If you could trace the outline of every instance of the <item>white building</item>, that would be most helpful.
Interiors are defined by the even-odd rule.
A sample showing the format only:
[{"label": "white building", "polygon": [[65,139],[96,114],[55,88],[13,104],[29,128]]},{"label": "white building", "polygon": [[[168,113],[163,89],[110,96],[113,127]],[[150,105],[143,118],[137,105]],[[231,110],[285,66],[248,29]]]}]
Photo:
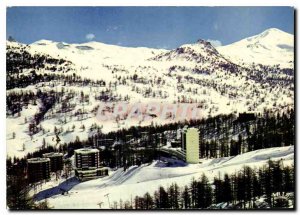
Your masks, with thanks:
[{"label": "white building", "polygon": [[182,149],[185,153],[186,157],[186,162],[189,163],[199,163],[199,132],[197,128],[190,128],[184,127],[182,131]]}]

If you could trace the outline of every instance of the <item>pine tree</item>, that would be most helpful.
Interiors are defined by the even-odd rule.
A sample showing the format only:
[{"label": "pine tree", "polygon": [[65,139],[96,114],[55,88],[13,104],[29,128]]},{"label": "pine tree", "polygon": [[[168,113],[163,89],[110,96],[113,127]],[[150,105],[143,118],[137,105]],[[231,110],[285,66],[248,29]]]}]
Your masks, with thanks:
[{"label": "pine tree", "polygon": [[30,188],[25,178],[25,176],[22,169],[18,167],[18,169],[14,168],[7,177],[7,206],[11,209],[16,209],[20,210],[29,209],[33,208],[34,204],[32,200],[29,195]]},{"label": "pine tree", "polygon": [[198,202],[198,207],[201,208],[206,208],[210,206],[212,204],[213,194],[211,186],[209,183],[208,179],[204,173],[201,177],[200,181],[198,183],[198,193],[199,197]]},{"label": "pine tree", "polygon": [[261,174],[262,176],[262,171],[260,168],[258,171],[258,175],[254,174],[253,177],[253,202],[251,203],[254,203],[257,197],[259,197],[263,195],[263,191],[262,186],[260,179]]},{"label": "pine tree", "polygon": [[156,209],[160,209],[161,207],[160,196],[158,191],[155,191],[154,194],[154,204]]},{"label": "pine tree", "polygon": [[174,209],[179,209],[179,208],[180,204],[179,206],[180,196],[181,194],[180,193],[178,185],[175,183],[174,186]]},{"label": "pine tree", "polygon": [[207,177],[203,174],[201,179],[204,187],[204,194],[205,192],[203,203],[203,207],[205,208],[209,207],[212,204],[213,200],[213,191],[211,185],[210,185]]},{"label": "pine tree", "polygon": [[194,208],[196,207],[198,197],[197,188],[197,181],[193,178],[190,185],[191,197],[191,207]]},{"label": "pine tree", "polygon": [[163,187],[159,187],[159,196],[160,208],[165,209],[169,208],[169,203],[168,194]]},{"label": "pine tree", "polygon": [[223,192],[222,181],[220,178],[215,177],[213,182],[214,188],[214,193],[215,203],[219,203],[223,202],[223,194],[224,196]]},{"label": "pine tree", "polygon": [[232,202],[233,198],[232,193],[231,181],[229,175],[227,174],[224,175],[223,190],[223,196],[222,198],[224,202]]},{"label": "pine tree", "polygon": [[144,196],[144,205],[145,203],[144,209],[147,209],[148,210],[153,208],[154,204],[154,202],[152,196],[147,192]]},{"label": "pine tree", "polygon": [[266,195],[266,199],[270,206],[272,207],[272,194],[274,190],[273,185],[274,185],[273,181],[274,181],[273,175],[273,171],[274,165],[273,161],[269,160],[265,170],[264,171],[262,181],[263,181],[264,189],[264,194]]},{"label": "pine tree", "polygon": [[46,147],[46,143],[45,138],[43,138],[42,147],[42,149],[45,149]]},{"label": "pine tree", "polygon": [[283,191],[283,177],[282,164],[282,160],[280,161],[274,162],[274,166],[272,174],[273,178],[273,187],[275,192],[280,192],[280,195],[282,195]]},{"label": "pine tree", "polygon": [[185,186],[183,191],[181,195],[182,203],[182,208],[187,209],[187,208],[191,208],[191,198],[188,186]]},{"label": "pine tree", "polygon": [[283,175],[284,181],[283,187],[286,192],[292,192],[294,191],[292,169],[289,167],[285,167],[283,171]]},{"label": "pine tree", "polygon": [[236,187],[237,185],[236,189],[237,201],[241,203],[243,203],[243,207],[245,208],[245,187],[244,176],[242,172],[239,172],[236,179],[236,184],[237,182]]},{"label": "pine tree", "polygon": [[247,201],[249,204],[249,208],[252,208],[251,203],[253,191],[253,171],[250,167],[246,166],[245,166],[242,171],[243,173],[243,180],[245,184],[244,203],[245,205]]}]

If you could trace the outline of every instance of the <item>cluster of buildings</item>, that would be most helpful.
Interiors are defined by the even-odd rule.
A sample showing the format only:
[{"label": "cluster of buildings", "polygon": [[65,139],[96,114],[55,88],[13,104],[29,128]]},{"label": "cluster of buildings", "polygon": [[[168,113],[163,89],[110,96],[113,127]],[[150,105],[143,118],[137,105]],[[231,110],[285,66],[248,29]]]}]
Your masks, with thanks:
[{"label": "cluster of buildings", "polygon": [[[94,179],[108,175],[108,168],[101,165],[99,151],[97,148],[83,148],[74,150],[74,161],[73,168],[75,172],[75,175],[79,180],[84,181]],[[56,173],[64,169],[64,164],[63,153],[52,152],[50,153],[45,153],[42,157],[27,159],[27,175],[29,183],[33,184],[42,181],[49,180],[52,172]],[[186,125],[180,132],[180,136],[181,148],[184,155],[187,163],[199,163],[199,146],[200,134],[197,128],[188,128]]]},{"label": "cluster of buildings", "polygon": [[[74,157],[75,157],[74,164],[75,175],[82,181],[94,179],[108,175],[108,168],[101,166],[99,151],[97,148],[83,148],[75,150]],[[64,166],[63,157],[63,153],[56,153],[53,152],[49,153],[43,154],[42,158],[33,158],[27,160],[28,166],[27,172],[29,183],[35,183],[44,180],[50,180],[50,172],[57,172],[63,170]],[[200,151],[200,133],[198,129],[193,127],[189,128],[186,126],[182,129],[178,130],[177,137],[177,142],[173,142],[176,144],[181,145],[182,153],[187,163],[195,164],[199,163]],[[239,115],[237,120],[242,121],[249,121],[255,119],[255,114],[251,113],[243,113]],[[94,146],[99,147],[108,146],[113,144],[113,139],[106,139],[95,142]],[[147,133],[145,133],[142,139],[147,137]]]},{"label": "cluster of buildings", "polygon": [[62,153],[58,153],[52,152],[53,153],[49,153],[43,154],[43,158],[37,157],[39,158],[32,158],[27,160],[27,177],[30,184],[38,182],[45,180],[49,180],[51,175],[50,176],[51,172],[57,172],[63,170],[63,155]]},{"label": "cluster of buildings", "polygon": [[[74,158],[75,156],[74,162],[75,162],[74,166],[75,174],[79,180],[84,181],[94,179],[108,175],[108,167],[102,167],[100,164],[99,150],[94,148],[82,148],[75,150]],[[46,181],[50,179],[52,172],[58,172],[63,170],[64,166],[63,153],[58,153],[52,152],[43,154],[42,158],[38,157],[39,158],[32,158],[27,160],[27,177],[30,184],[33,184],[42,181]]]}]

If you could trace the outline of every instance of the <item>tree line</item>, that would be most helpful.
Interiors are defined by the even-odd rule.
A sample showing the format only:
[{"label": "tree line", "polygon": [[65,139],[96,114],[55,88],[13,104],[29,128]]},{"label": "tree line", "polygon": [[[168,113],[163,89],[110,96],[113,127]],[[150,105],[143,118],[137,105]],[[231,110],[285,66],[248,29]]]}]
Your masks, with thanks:
[{"label": "tree line", "polygon": [[110,206],[114,209],[137,209],[141,210],[158,209],[246,209],[287,208],[294,207],[294,199],[293,195],[295,187],[294,166],[283,166],[282,161],[275,161],[269,160],[267,164],[257,169],[245,166],[239,171],[229,176],[226,172],[222,178],[219,176],[210,181],[204,173],[198,180],[192,179],[189,185],[180,188],[175,182],[166,188],[160,186],[152,195],[148,192],[141,196],[136,196],[131,200],[115,202]]},{"label": "tree line", "polygon": [[[254,120],[250,122],[239,122],[234,115],[222,115],[206,119],[188,121],[186,122],[178,122],[164,125],[136,126],[127,129],[123,129],[105,134],[101,132],[101,129],[95,130],[96,134],[91,136],[86,140],[80,140],[78,136],[72,143],[61,144],[56,147],[50,145],[42,148],[22,158],[12,158],[12,164],[19,163],[26,164],[26,158],[38,157],[47,152],[58,151],[67,153],[70,158],[76,149],[88,146],[92,146],[99,141],[108,140],[105,149],[100,150],[101,161],[104,166],[108,166],[112,168],[119,167],[128,167],[134,165],[139,165],[157,159],[162,155],[168,156],[160,152],[160,147],[166,145],[169,140],[176,138],[177,130],[185,125],[199,128],[200,134],[200,158],[214,158],[234,156],[251,151],[265,148],[294,145],[295,137],[295,114],[293,109],[281,114],[271,114],[267,112],[259,116]],[[181,147],[180,140],[177,146]]]}]

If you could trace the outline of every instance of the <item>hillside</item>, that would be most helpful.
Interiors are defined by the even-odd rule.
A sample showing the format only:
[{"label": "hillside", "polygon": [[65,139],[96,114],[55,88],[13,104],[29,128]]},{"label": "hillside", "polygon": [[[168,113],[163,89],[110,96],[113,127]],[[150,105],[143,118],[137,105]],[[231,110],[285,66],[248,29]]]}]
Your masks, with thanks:
[{"label": "hillside", "polygon": [[[283,68],[274,64],[268,66],[262,65],[255,58],[253,64],[243,64],[226,55],[222,50],[231,46],[221,47],[216,49],[208,42],[200,40],[193,44],[185,44],[173,50],[122,47],[95,42],[80,44],[70,44],[45,40],[41,40],[29,45],[7,41],[7,117],[6,124],[7,152],[8,156],[22,157],[26,154],[48,145],[58,146],[76,139],[86,140],[93,131],[100,131],[105,133],[136,125],[165,124],[182,119],[172,118],[162,119],[156,116],[148,115],[148,121],[144,118],[133,120],[120,119],[102,122],[96,116],[100,103],[108,103],[124,102],[130,104],[137,102],[147,104],[154,102],[168,104],[181,103],[196,104],[200,111],[197,115],[197,119],[210,117],[222,114],[237,114],[241,112],[250,112],[261,113],[266,109],[275,112],[282,112],[294,107],[294,68]],[[246,47],[250,44],[258,44],[250,51],[261,50],[264,45],[283,60],[291,57],[291,50],[285,46],[278,46],[278,44],[290,44],[290,35],[271,29],[258,35],[233,44],[235,51],[228,49],[227,53],[237,54],[241,57],[245,56],[242,51],[239,54],[236,50],[242,50],[241,46]],[[58,144],[56,138],[57,134],[61,140]],[[270,55],[266,52],[259,52],[263,55]],[[268,41],[279,41],[276,44]]]}]

